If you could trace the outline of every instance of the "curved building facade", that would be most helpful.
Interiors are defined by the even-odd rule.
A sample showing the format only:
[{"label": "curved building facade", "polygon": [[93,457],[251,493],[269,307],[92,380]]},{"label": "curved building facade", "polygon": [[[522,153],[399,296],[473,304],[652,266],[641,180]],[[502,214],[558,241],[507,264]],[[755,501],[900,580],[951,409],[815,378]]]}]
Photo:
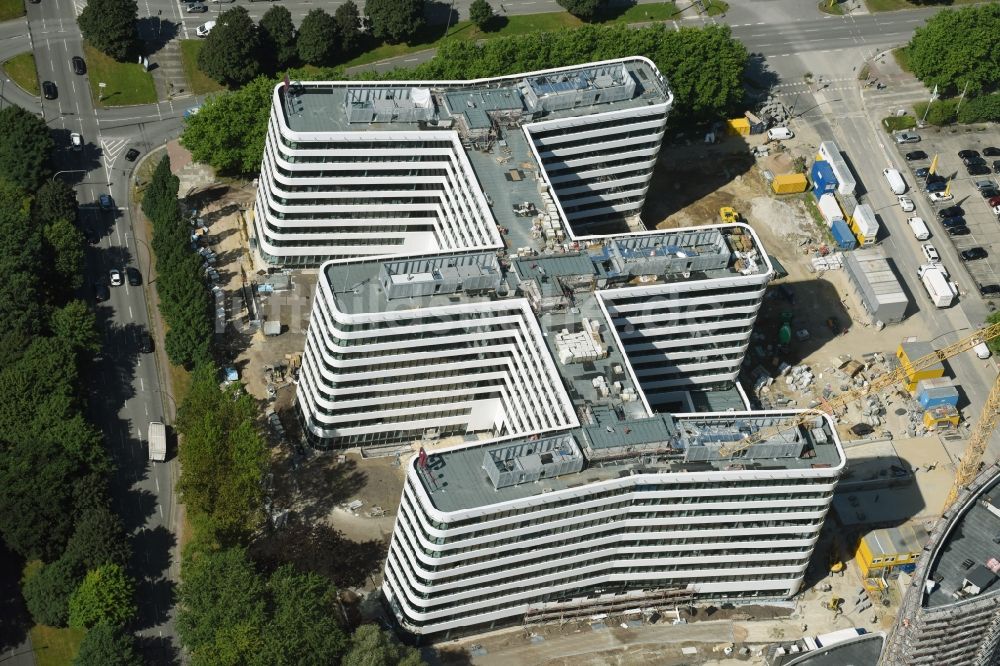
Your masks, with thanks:
[{"label": "curved building facade", "polygon": [[501,229],[518,221],[513,206],[523,205],[516,183],[538,200],[536,211],[547,211],[571,238],[598,230],[624,230],[624,220],[637,217],[644,202],[673,97],[652,61],[638,57],[490,79],[435,82],[289,82],[275,87],[255,205],[253,241],[261,258],[270,265],[317,266],[325,261],[342,258],[502,248]]},{"label": "curved building facade", "polygon": [[889,638],[881,663],[886,666],[932,664],[936,666],[993,666],[1000,663],[1000,522],[1000,466],[994,464],[985,470],[964,492],[933,529],[915,570],[911,585],[905,596],[895,628]]}]

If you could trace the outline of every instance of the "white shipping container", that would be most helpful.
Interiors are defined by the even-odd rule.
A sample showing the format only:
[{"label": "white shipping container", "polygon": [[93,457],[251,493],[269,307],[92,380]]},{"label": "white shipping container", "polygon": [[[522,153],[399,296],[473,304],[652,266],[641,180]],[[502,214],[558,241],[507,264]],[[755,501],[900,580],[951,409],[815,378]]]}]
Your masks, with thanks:
[{"label": "white shipping container", "polygon": [[879,227],[874,211],[869,204],[860,204],[855,207],[852,217],[853,224],[856,228],[858,239],[863,245],[870,245],[874,243],[878,235]]},{"label": "white shipping container", "polygon": [[828,162],[838,182],[837,192],[843,195],[853,194],[856,188],[856,182],[846,162],[842,156],[838,145],[832,141],[825,141],[820,144],[819,149],[819,153],[823,160]]},{"label": "white shipping container", "polygon": [[844,215],[836,198],[833,194],[827,193],[820,197],[817,204],[822,217],[828,226],[832,225],[835,219],[844,219]]}]

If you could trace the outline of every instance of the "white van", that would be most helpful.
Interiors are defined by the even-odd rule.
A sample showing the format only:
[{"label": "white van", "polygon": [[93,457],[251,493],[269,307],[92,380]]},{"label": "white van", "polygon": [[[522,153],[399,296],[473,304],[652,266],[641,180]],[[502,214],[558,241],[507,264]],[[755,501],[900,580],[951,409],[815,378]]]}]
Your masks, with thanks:
[{"label": "white van", "polygon": [[914,216],[907,219],[907,222],[916,239],[921,241],[926,240],[931,236],[928,228],[921,217]]},{"label": "white van", "polygon": [[793,132],[786,127],[776,127],[768,130],[767,135],[768,140],[785,140],[793,138],[794,136]]},{"label": "white van", "polygon": [[976,354],[978,358],[983,359],[987,359],[991,357],[991,352],[989,348],[985,342],[980,342],[972,348]]},{"label": "white van", "polygon": [[216,21],[212,20],[201,25],[196,28],[196,35],[199,37],[207,37],[216,24]]},{"label": "white van", "polygon": [[907,186],[902,176],[898,170],[888,168],[883,170],[884,176],[889,184],[892,191],[897,195],[903,195],[907,190]]}]

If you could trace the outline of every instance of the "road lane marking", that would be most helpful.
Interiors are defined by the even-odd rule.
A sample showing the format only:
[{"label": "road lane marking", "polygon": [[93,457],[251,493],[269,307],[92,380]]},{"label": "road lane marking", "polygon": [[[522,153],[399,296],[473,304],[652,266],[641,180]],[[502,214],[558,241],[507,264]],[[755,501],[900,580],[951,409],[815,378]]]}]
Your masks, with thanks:
[{"label": "road lane marking", "polygon": [[130,318],[134,320],[134,316],[131,305],[129,305],[129,310]]},{"label": "road lane marking", "polygon": [[144,383],[142,378],[140,376],[140,390],[144,391]]},{"label": "road lane marking", "polygon": [[154,475],[154,479],[156,487],[157,493],[161,492],[160,491],[160,489],[158,481],[158,476]]},{"label": "road lane marking", "polygon": [[159,512],[161,519],[163,518],[163,514],[162,505],[158,505]]}]

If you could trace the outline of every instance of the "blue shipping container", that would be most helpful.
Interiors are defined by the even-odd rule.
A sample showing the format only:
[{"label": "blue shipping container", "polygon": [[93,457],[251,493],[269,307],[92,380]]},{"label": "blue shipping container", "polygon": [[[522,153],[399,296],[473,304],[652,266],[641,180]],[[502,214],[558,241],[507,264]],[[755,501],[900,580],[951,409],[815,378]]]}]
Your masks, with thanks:
[{"label": "blue shipping container", "polygon": [[957,407],[958,397],[958,391],[953,387],[949,390],[939,390],[923,393],[918,396],[918,402],[924,410],[947,404],[952,406]]},{"label": "blue shipping container", "polygon": [[833,236],[839,248],[845,250],[853,250],[857,245],[857,241],[847,224],[843,219],[835,219],[830,229]]},{"label": "blue shipping container", "polygon": [[[829,163],[824,160],[816,160],[813,165],[810,174],[810,178],[813,184],[813,191],[814,195],[817,199],[824,194],[830,192],[835,192],[838,186],[838,182]],[[849,214],[854,211],[848,211]]]}]

